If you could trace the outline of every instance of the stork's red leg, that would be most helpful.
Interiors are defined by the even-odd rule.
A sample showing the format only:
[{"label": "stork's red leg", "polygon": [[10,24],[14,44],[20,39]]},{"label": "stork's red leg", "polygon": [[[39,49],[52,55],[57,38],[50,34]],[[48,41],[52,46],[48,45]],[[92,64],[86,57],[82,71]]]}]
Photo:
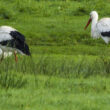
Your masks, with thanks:
[{"label": "stork's red leg", "polygon": [[16,63],[18,60],[15,50],[14,52],[15,59]]}]

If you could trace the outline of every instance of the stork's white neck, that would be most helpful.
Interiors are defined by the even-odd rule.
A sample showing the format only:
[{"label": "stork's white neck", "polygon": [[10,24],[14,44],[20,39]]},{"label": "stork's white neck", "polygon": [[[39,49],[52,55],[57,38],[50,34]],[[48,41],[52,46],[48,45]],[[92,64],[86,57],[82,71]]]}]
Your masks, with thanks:
[{"label": "stork's white neck", "polygon": [[96,25],[98,21],[98,15],[92,18],[92,23],[91,28],[94,29],[95,29]]},{"label": "stork's white neck", "polygon": [[95,38],[98,38],[99,37],[99,33],[97,31],[97,27],[96,27],[98,20],[98,15],[94,15],[96,16],[93,16],[92,20],[91,29],[91,36]]}]

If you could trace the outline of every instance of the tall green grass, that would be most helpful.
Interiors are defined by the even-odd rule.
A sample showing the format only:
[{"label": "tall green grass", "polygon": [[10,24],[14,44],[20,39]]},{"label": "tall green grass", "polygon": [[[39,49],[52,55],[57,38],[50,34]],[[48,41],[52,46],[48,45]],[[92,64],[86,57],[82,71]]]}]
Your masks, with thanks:
[{"label": "tall green grass", "polygon": [[12,73],[16,72],[24,75],[28,74],[39,75],[41,74],[46,75],[54,76],[69,77],[87,77],[95,75],[109,75],[110,71],[109,67],[110,65],[110,58],[105,56],[96,57],[90,56],[86,56],[79,55],[75,56],[69,55],[39,55],[35,57],[32,57],[35,59],[25,58],[19,58],[19,60],[17,64],[12,58],[9,58],[4,61],[0,64],[0,73]]},{"label": "tall green grass", "polygon": [[90,58],[86,56],[80,56],[74,57],[70,55],[65,56],[64,54],[64,56],[58,55],[54,56],[47,56],[39,58],[38,57],[39,61],[37,61],[36,66],[36,73],[39,74],[43,74],[53,76],[70,77],[87,77],[97,75],[105,75],[103,76],[109,75],[110,71],[109,66],[110,66],[110,62],[109,58],[103,57],[105,56],[101,57],[96,57],[94,58],[90,57]]}]

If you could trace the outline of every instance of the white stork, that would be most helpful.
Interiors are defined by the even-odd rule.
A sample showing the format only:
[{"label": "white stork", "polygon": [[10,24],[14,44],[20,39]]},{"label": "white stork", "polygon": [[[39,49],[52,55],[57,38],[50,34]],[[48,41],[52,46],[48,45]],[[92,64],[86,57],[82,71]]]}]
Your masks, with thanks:
[{"label": "white stork", "polygon": [[110,18],[104,18],[98,21],[98,13],[96,11],[92,11],[90,14],[90,18],[86,26],[85,25],[85,30],[87,28],[91,21],[92,21],[91,30],[91,35],[93,38],[97,38],[101,37],[105,42],[106,43],[108,44],[110,40]]},{"label": "white stork", "polygon": [[25,54],[26,55],[30,55],[29,47],[28,46],[25,42],[25,38],[24,35],[23,35],[15,29],[11,27],[7,26],[1,26],[0,29],[0,46],[1,50],[0,48],[0,54],[2,54],[2,56],[1,61],[4,57],[4,51],[5,53],[8,52],[13,52],[15,57],[15,61],[17,62],[17,57],[16,53]]}]

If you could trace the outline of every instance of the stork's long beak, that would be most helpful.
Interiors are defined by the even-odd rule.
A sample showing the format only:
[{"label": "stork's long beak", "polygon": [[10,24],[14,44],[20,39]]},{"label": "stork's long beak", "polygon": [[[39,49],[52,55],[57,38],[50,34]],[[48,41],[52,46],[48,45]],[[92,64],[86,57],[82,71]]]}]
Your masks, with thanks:
[{"label": "stork's long beak", "polygon": [[91,17],[88,21],[88,22],[84,29],[86,30],[88,26],[92,20]]}]

